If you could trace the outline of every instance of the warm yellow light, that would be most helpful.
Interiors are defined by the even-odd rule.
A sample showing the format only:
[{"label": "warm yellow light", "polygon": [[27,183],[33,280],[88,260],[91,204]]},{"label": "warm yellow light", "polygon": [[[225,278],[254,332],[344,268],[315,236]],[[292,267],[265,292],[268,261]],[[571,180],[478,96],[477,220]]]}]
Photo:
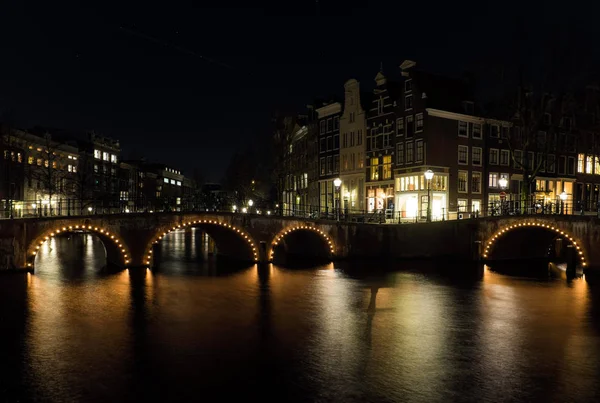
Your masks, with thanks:
[{"label": "warm yellow light", "polygon": [[36,246],[36,249],[39,249],[39,246]]},{"label": "warm yellow light", "polygon": [[27,263],[27,266],[30,267],[31,267],[31,263]]},{"label": "warm yellow light", "polygon": [[77,225],[74,227],[78,229],[79,227],[79,225]]},{"label": "warm yellow light", "polygon": [[584,266],[588,265],[584,262],[581,264]]},{"label": "warm yellow light", "polygon": [[35,251],[34,250],[33,255],[36,255],[38,253]]},{"label": "warm yellow light", "polygon": [[93,227],[95,228],[93,229],[97,231],[99,229],[97,227]]}]

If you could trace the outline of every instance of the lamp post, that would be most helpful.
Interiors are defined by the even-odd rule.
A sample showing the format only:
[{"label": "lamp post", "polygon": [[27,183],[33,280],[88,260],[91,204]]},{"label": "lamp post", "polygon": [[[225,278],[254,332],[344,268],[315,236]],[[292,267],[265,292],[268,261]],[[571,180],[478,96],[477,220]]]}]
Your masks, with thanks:
[{"label": "lamp post", "polygon": [[335,201],[336,205],[336,209],[337,221],[341,220],[340,219],[339,202],[339,197],[340,189],[342,182],[343,181],[339,178],[335,178],[333,182],[335,187],[336,195],[336,199]]},{"label": "lamp post", "polygon": [[248,212],[251,213],[252,211],[252,207],[254,203],[252,199],[249,199],[248,202]]},{"label": "lamp post", "polygon": [[499,180],[499,184],[501,189],[502,189],[502,193],[505,195],[500,194],[501,200],[501,213],[504,213],[505,208],[504,207],[504,206],[506,195],[504,191],[507,188],[508,182],[507,178],[503,177],[502,176]]},{"label": "lamp post", "polygon": [[564,204],[567,199],[567,194],[563,189],[563,192],[559,195],[561,202],[561,209],[560,213],[563,214],[564,214]]},{"label": "lamp post", "polygon": [[424,174],[428,182],[428,186],[427,188],[428,192],[427,201],[427,222],[431,222],[431,197],[430,199],[431,191],[431,181],[434,176],[434,172],[433,171],[429,169]]},{"label": "lamp post", "polygon": [[90,214],[91,214],[93,209],[90,205],[88,208],[89,215]]}]

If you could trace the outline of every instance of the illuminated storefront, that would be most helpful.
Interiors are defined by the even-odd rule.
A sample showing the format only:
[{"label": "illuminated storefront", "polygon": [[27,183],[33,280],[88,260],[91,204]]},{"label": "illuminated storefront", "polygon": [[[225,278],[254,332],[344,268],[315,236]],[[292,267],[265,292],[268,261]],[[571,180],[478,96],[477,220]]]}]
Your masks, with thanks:
[{"label": "illuminated storefront", "polygon": [[[404,221],[425,220],[427,216],[428,202],[428,183],[423,173],[415,174],[411,173],[400,176],[395,179],[396,184],[395,201],[397,214],[400,221]],[[436,173],[431,181],[431,216],[432,220],[440,220],[447,218],[448,202],[448,175]]]}]

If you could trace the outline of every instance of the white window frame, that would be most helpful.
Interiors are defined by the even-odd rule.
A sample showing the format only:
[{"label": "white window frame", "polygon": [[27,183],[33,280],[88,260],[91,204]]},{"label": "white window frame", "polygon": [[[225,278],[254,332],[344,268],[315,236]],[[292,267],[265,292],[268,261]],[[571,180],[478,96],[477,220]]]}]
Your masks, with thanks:
[{"label": "white window frame", "polygon": [[[406,111],[411,110],[414,108],[414,99],[412,94],[410,94],[405,96],[405,109]],[[408,103],[408,99],[411,99],[411,105],[409,108]]]},{"label": "white window frame", "polygon": [[[457,129],[458,137],[468,138],[468,122],[462,121],[458,120],[460,121],[457,121]],[[461,124],[464,124],[464,128],[465,128],[464,134],[461,134]]]},{"label": "white window frame", "polygon": [[[460,170],[458,171],[457,182],[457,192],[465,194],[468,193],[469,187],[469,171],[467,170]],[[460,187],[460,177],[461,173],[465,173],[465,190],[461,190]]]},{"label": "white window frame", "polygon": [[[418,133],[423,132],[424,128],[424,114],[422,113],[417,113],[415,116],[415,133]],[[418,125],[419,120],[419,116],[422,123],[420,129]]]},{"label": "white window frame", "polygon": [[[500,150],[500,154],[499,165],[502,166],[510,166],[510,150],[502,149]],[[502,162],[502,154],[506,154],[507,156],[507,161],[504,165]]]},{"label": "white window frame", "polygon": [[[489,159],[488,161],[489,165],[498,165],[499,163],[500,150],[496,148],[490,148],[489,151]],[[496,154],[496,160],[495,163],[493,157],[492,159],[492,154],[495,150]]]},{"label": "white window frame", "polygon": [[475,191],[473,188],[473,186],[471,186],[471,193],[477,194],[481,194],[483,185],[482,184],[482,172],[480,171],[472,171],[471,174],[471,183],[472,185],[473,178],[474,176],[479,175],[479,191]]},{"label": "white window frame", "polygon": [[[409,141],[407,142],[406,143],[406,151],[405,164],[412,164],[414,161],[414,156],[415,158],[414,152],[414,148],[413,141]],[[408,158],[409,152],[408,154],[408,149],[410,149],[412,150],[411,157],[410,162]]]},{"label": "white window frame", "polygon": [[[424,148],[424,143],[422,139],[420,139],[415,141],[415,152],[414,150],[415,158],[415,163],[423,162],[424,158],[425,151]],[[417,158],[419,158],[417,150],[418,150],[418,144],[421,144],[422,154],[420,159]]]},{"label": "white window frame", "polygon": [[[472,138],[475,139],[482,139],[482,124],[480,123],[473,123],[472,128],[473,126],[472,133]],[[475,126],[478,126],[479,128],[479,136],[476,137],[475,134],[475,129],[474,131]]]},{"label": "white window frame", "polygon": [[404,165],[405,158],[404,151],[404,143],[402,142],[398,142],[397,145],[396,155],[397,161],[397,165]]},{"label": "white window frame", "polygon": [[[475,166],[482,166],[483,160],[483,151],[481,147],[471,147],[471,151],[472,153],[471,157],[472,165]],[[479,150],[479,154],[480,158],[479,163],[476,163],[474,157],[473,157],[475,149],[476,151],[477,149]]]},{"label": "white window frame", "polygon": [[[490,188],[495,189],[499,187],[499,183],[500,175],[498,172],[489,172],[488,175],[488,188]],[[492,176],[494,176],[495,180],[493,181],[491,180]]]},{"label": "white window frame", "polygon": [[[458,145],[458,152],[457,157],[458,165],[468,165],[469,161],[469,147],[464,145]],[[462,148],[466,149],[465,153],[466,157],[466,161],[465,162],[461,162],[460,159],[460,152],[461,148]]]}]

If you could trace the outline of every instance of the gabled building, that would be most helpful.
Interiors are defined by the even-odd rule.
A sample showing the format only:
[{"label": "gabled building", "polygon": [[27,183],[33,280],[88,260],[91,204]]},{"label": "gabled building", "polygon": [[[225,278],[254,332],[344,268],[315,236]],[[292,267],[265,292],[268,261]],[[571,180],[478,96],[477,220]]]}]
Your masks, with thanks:
[{"label": "gabled building", "polygon": [[340,165],[341,193],[343,203],[342,207],[346,215],[364,213],[366,203],[365,190],[365,159],[367,122],[366,111],[370,105],[370,95],[360,92],[360,83],[354,79],[350,79],[345,84],[344,110],[340,118],[340,130],[341,136],[340,153],[341,167]]},{"label": "gabled building", "polygon": [[317,109],[319,133],[318,141],[319,147],[319,178],[318,182],[319,192],[319,213],[322,215],[331,215],[341,207],[340,200],[340,194],[341,189],[336,189],[334,185],[334,180],[340,175],[340,118],[342,110],[342,105],[338,102],[330,102],[325,104]]},{"label": "gabled building", "polygon": [[381,71],[375,77],[376,86],[373,92],[369,108],[366,112],[366,134],[365,138],[366,168],[366,180],[365,184],[366,202],[366,210],[370,213],[377,213],[389,220],[394,218],[394,185],[393,172],[395,165],[394,157],[395,153],[396,111],[396,102],[399,96],[397,83],[389,81]]}]

